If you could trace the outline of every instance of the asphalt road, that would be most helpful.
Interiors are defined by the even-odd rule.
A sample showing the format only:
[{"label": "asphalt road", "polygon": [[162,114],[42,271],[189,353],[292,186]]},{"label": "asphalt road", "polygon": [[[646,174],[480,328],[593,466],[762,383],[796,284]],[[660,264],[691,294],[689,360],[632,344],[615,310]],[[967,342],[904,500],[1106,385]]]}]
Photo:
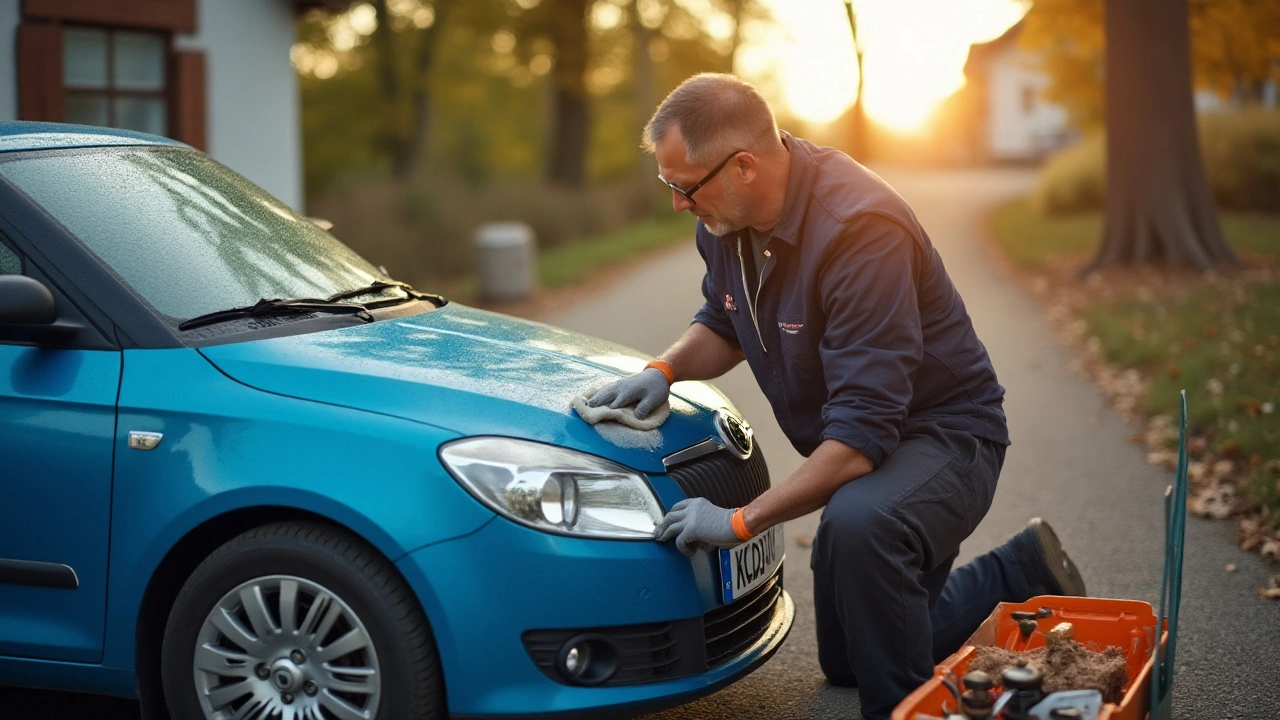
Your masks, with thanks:
[{"label": "asphalt road", "polygon": [[[1037,514],[1051,521],[1096,596],[1157,600],[1163,553],[1162,494],[1172,475],[1145,463],[1142,449],[1126,441],[1133,428],[1108,408],[1098,389],[1067,371],[1073,353],[1054,344],[1039,306],[992,261],[983,243],[983,214],[995,201],[1027,192],[1034,176],[1018,169],[921,173],[889,168],[881,172],[913,205],[961,292],[1007,392],[1006,407],[1013,439],[992,511],[962,549],[960,563],[1002,542]],[[1229,524],[1189,517],[1175,682],[1175,717],[1232,720],[1280,719],[1280,603],[1260,599],[1253,590],[1276,571],[1257,557],[1237,550]],[[797,604],[796,626],[776,656],[746,679],[707,698],[645,719],[823,720],[859,717],[856,692],[825,686],[815,658],[809,551],[795,540],[814,531],[816,515],[788,523],[785,583]],[[617,341],[656,355],[680,334],[699,303],[700,260],[691,242],[626,274],[613,288],[546,319],[551,323]],[[136,704],[120,701],[45,692],[0,690],[0,718],[7,720],[137,720]],[[785,440],[746,368],[738,368],[717,383],[751,422],[768,457],[774,482],[782,482],[802,461]],[[1196,403],[1199,390],[1191,387],[1188,402]],[[1226,573],[1229,562],[1238,565],[1238,572]]]}]

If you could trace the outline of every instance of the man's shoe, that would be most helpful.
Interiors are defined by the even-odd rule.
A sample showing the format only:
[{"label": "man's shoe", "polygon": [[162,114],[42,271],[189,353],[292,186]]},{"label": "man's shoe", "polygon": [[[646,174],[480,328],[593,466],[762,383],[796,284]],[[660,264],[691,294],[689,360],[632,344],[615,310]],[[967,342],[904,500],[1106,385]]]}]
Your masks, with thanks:
[{"label": "man's shoe", "polygon": [[1043,594],[1067,596],[1087,596],[1084,580],[1076,566],[1063,549],[1057,536],[1047,521],[1037,517],[1030,520],[1026,528],[1010,540],[1017,550],[1017,554],[1032,590],[1032,596]]}]

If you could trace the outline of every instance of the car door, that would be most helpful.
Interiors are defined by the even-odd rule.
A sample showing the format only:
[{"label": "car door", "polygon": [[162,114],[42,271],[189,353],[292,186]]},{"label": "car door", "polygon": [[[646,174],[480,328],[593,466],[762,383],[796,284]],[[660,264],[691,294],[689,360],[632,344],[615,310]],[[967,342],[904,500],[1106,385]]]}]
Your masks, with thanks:
[{"label": "car door", "polygon": [[[113,443],[122,358],[120,350],[36,347],[21,340],[15,326],[0,325],[0,656],[98,663],[102,655],[105,615]],[[0,233],[0,273],[24,273],[51,285]],[[52,287],[60,318],[75,309]]]}]

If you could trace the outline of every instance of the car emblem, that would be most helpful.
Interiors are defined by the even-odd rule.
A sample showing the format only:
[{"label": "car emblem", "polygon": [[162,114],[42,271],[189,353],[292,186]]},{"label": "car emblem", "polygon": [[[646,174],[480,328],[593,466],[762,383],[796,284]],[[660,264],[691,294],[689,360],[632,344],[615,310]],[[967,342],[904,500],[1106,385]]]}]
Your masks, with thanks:
[{"label": "car emblem", "polygon": [[729,451],[737,457],[744,460],[750,457],[753,449],[753,431],[747,423],[724,409],[716,410],[714,418],[716,428],[722,442]]}]

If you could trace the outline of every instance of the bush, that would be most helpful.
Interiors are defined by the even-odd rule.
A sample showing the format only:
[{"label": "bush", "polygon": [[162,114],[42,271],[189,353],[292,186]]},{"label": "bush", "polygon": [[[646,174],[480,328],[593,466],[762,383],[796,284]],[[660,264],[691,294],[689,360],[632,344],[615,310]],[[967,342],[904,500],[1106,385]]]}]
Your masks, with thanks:
[{"label": "bush", "polygon": [[[1252,211],[1275,212],[1280,209],[1280,112],[1256,109],[1230,113],[1213,113],[1202,115],[1199,120],[1199,136],[1208,182],[1220,208]],[[1102,209],[1105,186],[1105,141],[1101,134],[1095,134],[1084,141],[1057,153],[1045,164],[1033,196],[1034,207],[1043,214],[1060,214]]]},{"label": "bush", "polygon": [[1041,172],[1032,199],[1033,207],[1041,214],[1067,214],[1102,208],[1105,188],[1105,142],[1102,134],[1093,134],[1080,142],[1056,153],[1048,159]]},{"label": "bush", "polygon": [[414,283],[452,279],[472,271],[472,237],[477,226],[490,221],[521,221],[532,225],[540,251],[564,245],[591,236],[612,232],[647,216],[652,188],[633,183],[593,186],[578,192],[536,184],[509,184],[477,188],[451,179],[429,178],[413,185],[382,178],[350,178],[310,202],[309,214],[334,222],[333,234],[374,263],[386,265],[392,274]]}]

